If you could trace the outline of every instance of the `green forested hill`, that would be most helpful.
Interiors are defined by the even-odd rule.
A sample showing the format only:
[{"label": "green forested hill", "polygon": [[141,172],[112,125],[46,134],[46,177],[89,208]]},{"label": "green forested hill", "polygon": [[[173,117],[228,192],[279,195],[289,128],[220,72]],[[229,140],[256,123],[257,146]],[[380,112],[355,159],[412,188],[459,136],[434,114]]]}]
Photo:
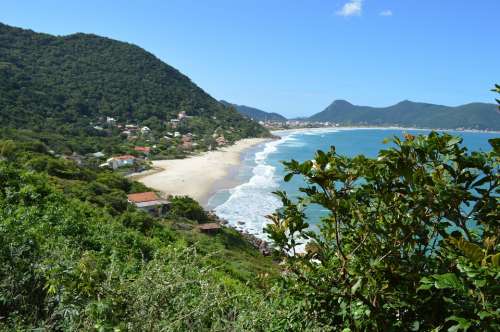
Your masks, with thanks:
[{"label": "green forested hill", "polygon": [[284,122],[288,120],[280,114],[272,112],[268,112],[255,108],[243,105],[238,105],[230,103],[224,100],[219,101],[224,105],[228,107],[234,107],[239,113],[248,117],[256,121],[277,121]]},{"label": "green forested hill", "polygon": [[64,137],[97,137],[108,136],[93,129],[93,125],[105,116],[113,117],[120,121],[132,123],[143,123],[159,133],[166,129],[166,122],[176,117],[178,112],[183,111],[194,118],[192,128],[185,128],[201,135],[210,135],[218,126],[226,130],[231,139],[268,134],[263,128],[245,118],[232,109],[223,106],[174,68],[137,46],[94,35],[78,34],[58,37],[0,24],[0,122],[2,127],[6,127],[58,134]]},{"label": "green forested hill", "polygon": [[456,107],[452,107],[440,105],[424,103],[419,103],[406,100],[392,106],[381,108],[354,105],[344,100],[336,100],[324,110],[310,117],[309,121],[331,121],[346,125],[392,125],[429,128],[441,128],[454,129],[459,128],[489,130],[500,130],[500,112],[494,104],[482,103],[472,103]]}]

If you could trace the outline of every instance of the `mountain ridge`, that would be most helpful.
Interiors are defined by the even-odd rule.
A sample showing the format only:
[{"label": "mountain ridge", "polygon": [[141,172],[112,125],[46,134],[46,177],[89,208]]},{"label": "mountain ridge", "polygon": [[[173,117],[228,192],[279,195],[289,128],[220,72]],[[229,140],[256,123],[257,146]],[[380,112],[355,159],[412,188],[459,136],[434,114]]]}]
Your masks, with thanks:
[{"label": "mountain ridge", "polygon": [[333,122],[343,125],[373,125],[378,126],[389,125],[430,128],[457,129],[500,130],[500,114],[496,104],[474,102],[453,107],[449,106],[405,100],[386,107],[377,107],[356,105],[344,100],[335,100],[327,107],[322,111],[307,117],[308,121],[319,122]]},{"label": "mountain ridge", "polygon": [[235,108],[239,113],[247,117],[256,121],[276,121],[283,122],[287,121],[287,118],[280,114],[275,112],[267,112],[254,107],[243,105],[234,104],[229,102],[225,100],[220,100],[220,104],[221,103],[226,106],[231,106]]},{"label": "mountain ridge", "polygon": [[[100,118],[111,117],[122,123],[140,123],[151,128],[157,137],[161,137],[170,130],[167,125],[171,119],[176,119],[179,112],[185,112],[194,119],[178,129],[182,133],[192,132],[201,137],[210,137],[219,127],[230,141],[246,137],[268,135],[267,130],[231,109],[222,105],[178,70],[162,61],[153,54],[136,45],[93,34],[77,33],[65,36],[57,36],[14,27],[0,23],[0,126],[17,130],[21,129],[45,133],[55,141],[73,137],[80,137],[68,150],[80,149],[84,142],[89,143],[84,152],[96,151],[111,143],[105,132],[97,132],[93,128]],[[116,134],[112,134],[113,138],[118,141]]]}]

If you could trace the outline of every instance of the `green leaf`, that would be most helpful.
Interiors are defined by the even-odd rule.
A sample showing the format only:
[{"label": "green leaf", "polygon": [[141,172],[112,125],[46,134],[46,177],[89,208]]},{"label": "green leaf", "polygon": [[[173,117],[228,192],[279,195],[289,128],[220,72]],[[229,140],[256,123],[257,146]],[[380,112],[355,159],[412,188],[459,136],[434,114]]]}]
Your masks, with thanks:
[{"label": "green leaf", "polygon": [[434,285],[430,283],[428,284],[422,284],[417,288],[417,292],[421,290],[428,290],[432,288],[433,286]]},{"label": "green leaf", "polygon": [[500,253],[498,253],[494,255],[491,258],[491,260],[493,265],[498,267],[499,265],[500,267]]},{"label": "green leaf", "polygon": [[467,329],[471,326],[471,322],[468,320],[464,318],[456,316],[451,316],[446,319],[446,321],[454,321],[459,323],[453,326],[448,329],[449,332],[455,332],[460,330],[467,331]]},{"label": "green leaf", "polygon": [[448,146],[450,147],[454,145],[462,142],[462,138],[460,137],[454,137],[456,136],[452,137],[447,143],[447,147]]},{"label": "green leaf", "polygon": [[493,139],[489,139],[488,141],[492,147],[493,149],[496,153],[500,153],[500,138],[491,138]]},{"label": "green leaf", "polygon": [[477,245],[468,241],[466,241],[462,239],[460,239],[457,244],[458,248],[463,251],[465,256],[475,263],[477,263],[481,261],[484,257],[484,253],[482,249]]},{"label": "green leaf", "polygon": [[492,315],[492,314],[488,312],[484,311],[480,311],[478,314],[479,317],[482,321],[484,318],[491,317]]},{"label": "green leaf", "polygon": [[486,280],[482,279],[478,279],[480,280],[474,280],[474,285],[479,288],[482,287],[484,287],[486,284]]},{"label": "green leaf", "polygon": [[361,287],[362,283],[362,279],[360,277],[357,282],[352,286],[351,290],[351,294],[355,294],[357,290]]},{"label": "green leaf", "polygon": [[292,178],[294,175],[293,173],[289,173],[285,175],[284,180],[285,182],[289,182]]},{"label": "green leaf", "polygon": [[420,322],[418,321],[414,321],[411,326],[410,330],[413,331],[418,331],[420,328]]},{"label": "green leaf", "polygon": [[447,289],[449,288],[458,290],[462,290],[463,286],[461,282],[456,276],[455,274],[451,273],[445,273],[447,274],[437,275],[433,275],[434,280],[435,278],[435,282],[434,284],[437,289]]}]

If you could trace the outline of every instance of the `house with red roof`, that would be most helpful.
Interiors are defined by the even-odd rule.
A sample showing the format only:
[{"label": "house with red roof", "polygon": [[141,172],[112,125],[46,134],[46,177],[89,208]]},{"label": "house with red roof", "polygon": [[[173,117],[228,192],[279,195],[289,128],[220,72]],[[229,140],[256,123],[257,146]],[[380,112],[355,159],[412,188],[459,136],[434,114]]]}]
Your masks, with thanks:
[{"label": "house with red roof", "polygon": [[135,146],[134,149],[136,151],[142,153],[146,155],[149,155],[151,150],[151,147],[137,146]]},{"label": "house with red roof", "polygon": [[169,201],[160,197],[154,192],[144,192],[140,193],[136,193],[127,195],[129,203],[134,204],[137,208],[157,216],[161,216],[165,214],[168,209],[170,205]]}]

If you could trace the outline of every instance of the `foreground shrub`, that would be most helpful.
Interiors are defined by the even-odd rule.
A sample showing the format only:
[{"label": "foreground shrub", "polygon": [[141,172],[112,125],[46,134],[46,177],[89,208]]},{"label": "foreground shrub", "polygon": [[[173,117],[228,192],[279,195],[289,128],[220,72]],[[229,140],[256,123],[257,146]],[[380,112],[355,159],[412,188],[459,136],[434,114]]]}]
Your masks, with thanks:
[{"label": "foreground shrub", "polygon": [[[305,315],[326,325],[341,326],[354,330],[389,331],[414,330],[461,330],[496,331],[500,328],[500,264],[499,159],[498,140],[490,142],[496,147],[490,152],[467,152],[457,137],[433,132],[426,136],[406,135],[402,142],[398,137],[392,140],[394,147],[381,151],[375,160],[360,156],[350,158],[338,155],[333,147],[328,152],[318,151],[313,160],[302,163],[293,160],[285,163],[288,172],[285,181],[296,175],[303,176],[307,185],[300,189],[304,195],[294,202],[283,192],[278,192],[285,207],[270,217],[271,221],[267,231],[286,261],[289,272],[285,280],[286,289],[306,303]],[[318,204],[327,211],[320,224],[318,233],[310,232],[304,208],[312,204]],[[306,255],[294,254],[296,245],[308,241]]]}]

